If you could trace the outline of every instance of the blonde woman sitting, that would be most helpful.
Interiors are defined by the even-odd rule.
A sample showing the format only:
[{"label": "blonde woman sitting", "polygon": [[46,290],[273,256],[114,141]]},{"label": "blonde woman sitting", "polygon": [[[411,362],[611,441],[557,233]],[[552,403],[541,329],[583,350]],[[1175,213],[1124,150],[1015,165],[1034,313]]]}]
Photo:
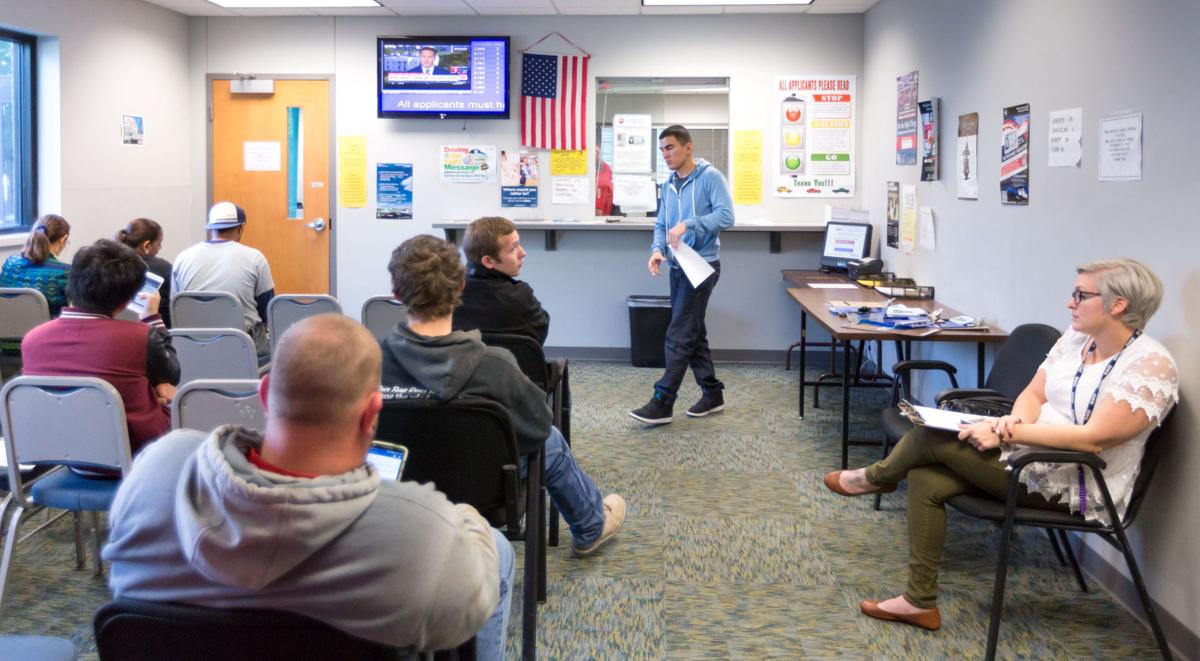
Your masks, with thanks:
[{"label": "blonde woman sitting", "polygon": [[[1147,437],[1179,399],[1176,365],[1168,350],[1142,331],[1162,299],[1162,283],[1146,266],[1128,258],[1081,265],[1067,306],[1073,321],[1016,401],[1011,414],[963,426],[958,434],[919,426],[904,436],[887,458],[861,469],[828,473],[823,481],[830,490],[848,497],[892,491],[900,481],[908,479],[907,517],[910,548],[906,589],[902,595],[880,601],[871,599],[860,601],[861,611],[872,617],[934,630],[941,626],[937,580],[945,532],[945,503],[955,495],[984,493],[1004,500],[1011,477],[1004,459],[1020,445],[1097,453],[1107,464],[1102,473],[1121,517],[1128,505]],[[1021,473],[1018,505],[1081,514],[1088,519],[1109,522],[1094,479],[1075,465],[1033,464]]]}]

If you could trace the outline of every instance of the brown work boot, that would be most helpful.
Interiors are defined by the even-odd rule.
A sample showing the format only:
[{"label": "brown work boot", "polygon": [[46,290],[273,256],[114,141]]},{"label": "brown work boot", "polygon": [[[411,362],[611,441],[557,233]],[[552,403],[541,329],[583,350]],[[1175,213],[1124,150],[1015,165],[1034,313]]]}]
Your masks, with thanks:
[{"label": "brown work boot", "polygon": [[616,535],[622,526],[626,515],[626,502],[620,494],[610,494],[603,499],[603,505],[605,513],[605,521],[602,533],[596,541],[585,547],[573,545],[574,554],[581,557],[591,555],[600,547]]}]

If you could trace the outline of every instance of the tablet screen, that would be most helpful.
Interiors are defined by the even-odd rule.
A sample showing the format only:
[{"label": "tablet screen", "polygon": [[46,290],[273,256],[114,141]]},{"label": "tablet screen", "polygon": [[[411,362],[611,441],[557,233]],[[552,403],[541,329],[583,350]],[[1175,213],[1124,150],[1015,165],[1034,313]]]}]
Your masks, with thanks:
[{"label": "tablet screen", "polygon": [[366,458],[380,473],[383,479],[398,480],[401,475],[408,450],[402,446],[377,441],[373,443]]},{"label": "tablet screen", "polygon": [[143,296],[148,297],[159,290],[163,282],[163,278],[148,270],[145,275],[145,279],[141,288],[127,306],[128,309],[139,314],[143,313],[146,308],[146,300]]}]

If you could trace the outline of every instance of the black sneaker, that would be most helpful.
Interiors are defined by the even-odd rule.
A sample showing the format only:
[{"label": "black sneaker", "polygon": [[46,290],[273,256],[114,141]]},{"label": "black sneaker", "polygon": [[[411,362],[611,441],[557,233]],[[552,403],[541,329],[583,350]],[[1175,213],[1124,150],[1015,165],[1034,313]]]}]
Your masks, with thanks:
[{"label": "black sneaker", "polygon": [[653,425],[659,425],[671,423],[672,419],[673,404],[668,402],[666,398],[657,392],[647,404],[639,408],[628,412],[632,417],[642,422]]},{"label": "black sneaker", "polygon": [[722,412],[724,408],[723,391],[718,389],[704,394],[697,403],[687,410],[686,414],[691,417],[703,417],[713,413]]}]

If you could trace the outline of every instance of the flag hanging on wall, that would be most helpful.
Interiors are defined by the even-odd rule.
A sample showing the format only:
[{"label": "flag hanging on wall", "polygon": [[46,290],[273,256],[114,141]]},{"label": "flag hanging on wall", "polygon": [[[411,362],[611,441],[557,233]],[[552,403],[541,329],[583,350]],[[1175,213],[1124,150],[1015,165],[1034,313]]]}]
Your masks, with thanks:
[{"label": "flag hanging on wall", "polygon": [[586,149],[587,125],[585,121],[587,97],[588,65],[589,56],[537,54],[525,53],[522,62],[522,94],[521,113],[522,145],[535,148],[577,150]]}]

